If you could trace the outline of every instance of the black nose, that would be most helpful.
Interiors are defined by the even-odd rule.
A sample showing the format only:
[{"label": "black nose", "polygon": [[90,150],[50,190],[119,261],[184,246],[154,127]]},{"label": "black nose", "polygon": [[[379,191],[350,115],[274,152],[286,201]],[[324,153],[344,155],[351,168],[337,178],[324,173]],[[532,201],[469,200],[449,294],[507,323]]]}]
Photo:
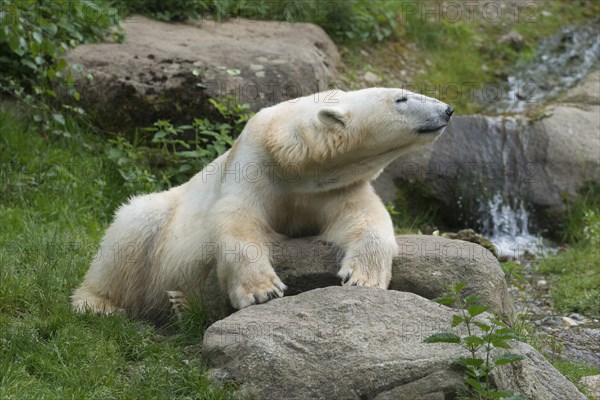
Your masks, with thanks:
[{"label": "black nose", "polygon": [[452,115],[454,111],[454,110],[452,106],[448,106],[445,111],[448,116],[448,117],[452,116]]}]

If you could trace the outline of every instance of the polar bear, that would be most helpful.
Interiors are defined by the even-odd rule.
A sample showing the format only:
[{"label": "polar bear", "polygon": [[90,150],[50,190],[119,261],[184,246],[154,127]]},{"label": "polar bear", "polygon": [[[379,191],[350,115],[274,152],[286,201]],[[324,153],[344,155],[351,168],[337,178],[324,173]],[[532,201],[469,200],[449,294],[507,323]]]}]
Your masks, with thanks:
[{"label": "polar bear", "polygon": [[119,208],[81,285],[72,295],[72,305],[78,311],[106,313],[121,311],[140,317],[152,317],[169,310],[167,291],[179,291],[188,296],[196,296],[211,269],[215,268],[221,288],[228,294],[232,306],[239,309],[283,296],[286,288],[271,264],[268,245],[284,237],[317,236],[338,246],[343,252],[339,274],[343,285],[360,285],[387,288],[391,277],[392,258],[398,251],[390,215],[370,183],[392,161],[406,152],[433,141],[445,128],[453,112],[452,107],[435,99],[400,89],[370,88],[356,91],[328,91],[288,101],[263,109],[251,118],[231,149],[213,161],[186,183],[163,192],[137,196]]}]

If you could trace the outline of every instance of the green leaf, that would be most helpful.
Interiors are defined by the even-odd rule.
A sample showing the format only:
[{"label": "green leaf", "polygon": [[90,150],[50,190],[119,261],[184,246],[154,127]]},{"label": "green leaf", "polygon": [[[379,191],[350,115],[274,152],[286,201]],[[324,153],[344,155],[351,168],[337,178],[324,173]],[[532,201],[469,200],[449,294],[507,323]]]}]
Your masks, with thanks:
[{"label": "green leaf", "polygon": [[181,165],[178,171],[180,173],[186,172],[192,169],[192,165],[188,164],[185,164]]},{"label": "green leaf", "polygon": [[457,365],[458,364],[466,367],[467,366],[472,366],[477,368],[481,366],[484,362],[484,360],[479,358],[463,357],[462,357],[456,360]]},{"label": "green leaf", "polygon": [[468,336],[464,338],[465,345],[469,347],[474,347],[476,348],[481,346],[485,343],[483,339],[477,336]]},{"label": "green leaf", "polygon": [[197,151],[179,151],[181,152],[177,152],[177,155],[184,158],[197,158],[201,156],[201,153]]},{"label": "green leaf", "polygon": [[442,332],[443,333],[439,333],[432,335],[425,339],[425,343],[460,343],[461,339],[460,337],[452,333]]},{"label": "green leaf", "polygon": [[121,155],[121,151],[115,148],[111,148],[108,153],[108,157],[113,160],[119,158]]},{"label": "green leaf", "polygon": [[460,282],[454,286],[454,292],[458,294],[459,293],[463,290],[462,289],[468,285],[468,282],[463,281],[461,282]]},{"label": "green leaf", "polygon": [[65,120],[63,115],[58,113],[54,113],[53,115],[53,119],[57,122],[62,125],[65,125]]},{"label": "green leaf", "polygon": [[24,49],[28,49],[27,41],[26,41],[24,37],[19,37],[19,45]]},{"label": "green leaf", "polygon": [[32,36],[36,42],[41,44],[43,40],[43,37],[41,33],[37,31],[34,31],[32,34]]},{"label": "green leaf", "polygon": [[511,353],[505,353],[494,357],[493,360],[494,364],[498,366],[523,360],[525,359],[525,357],[517,354]]},{"label": "green leaf", "polygon": [[65,69],[67,66],[67,61],[66,63],[65,59],[61,58],[62,59],[59,59],[57,66],[57,71],[61,71]]},{"label": "green leaf", "polygon": [[46,27],[47,32],[52,36],[55,36],[58,30],[57,26],[55,24],[51,23],[49,24],[47,24]]},{"label": "green leaf", "polygon": [[451,327],[453,327],[453,328],[464,322],[464,318],[458,315],[453,315]]},{"label": "green leaf", "polygon": [[513,338],[515,335],[514,336],[514,331],[510,328],[502,328],[498,329],[495,329],[497,330],[493,333],[497,336],[505,337],[509,338]]},{"label": "green leaf", "polygon": [[451,305],[455,303],[456,303],[456,299],[454,296],[450,295],[446,295],[439,298],[434,299],[434,301],[440,304],[447,305]]},{"label": "green leaf", "polygon": [[479,305],[472,305],[467,307],[467,310],[471,317],[474,317],[481,314],[486,311],[487,311],[488,307],[487,306]]},{"label": "green leaf", "polygon": [[491,328],[488,324],[482,322],[474,321],[473,323],[478,327],[485,332],[489,332]]},{"label": "green leaf", "polygon": [[479,296],[471,295],[467,296],[466,296],[464,300],[466,304],[469,304],[474,303],[479,301]]},{"label": "green leaf", "polygon": [[494,347],[499,348],[510,349],[511,347],[506,340],[497,338],[495,338],[490,341],[491,343]]},{"label": "green leaf", "polygon": [[28,59],[22,58],[21,61],[22,64],[30,68],[35,71],[39,70],[38,69],[38,66],[33,62]]},{"label": "green leaf", "polygon": [[467,378],[465,381],[467,384],[479,391],[483,390],[483,388],[480,382],[472,378]]},{"label": "green leaf", "polygon": [[241,71],[239,69],[233,68],[231,69],[227,69],[227,73],[232,76],[235,76],[240,75]]},{"label": "green leaf", "polygon": [[17,37],[10,35],[12,36],[8,36],[8,43],[10,48],[13,52],[17,52],[17,51],[19,48],[19,42],[17,38]]}]

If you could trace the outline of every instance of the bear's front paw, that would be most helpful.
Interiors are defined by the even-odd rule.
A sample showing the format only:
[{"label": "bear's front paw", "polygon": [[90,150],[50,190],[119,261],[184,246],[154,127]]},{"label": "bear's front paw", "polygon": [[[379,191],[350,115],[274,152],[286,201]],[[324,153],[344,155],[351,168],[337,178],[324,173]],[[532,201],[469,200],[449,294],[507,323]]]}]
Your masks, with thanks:
[{"label": "bear's front paw", "polygon": [[253,274],[245,278],[240,285],[234,288],[230,293],[230,299],[233,307],[237,309],[241,309],[250,305],[264,303],[270,300],[284,296],[284,292],[288,287],[274,274]]},{"label": "bear's front paw", "polygon": [[348,265],[341,268],[337,275],[342,279],[342,285],[347,286],[362,286],[377,287],[387,289],[390,279],[390,274],[387,274],[383,271],[377,268],[362,267],[358,267],[354,265]]}]

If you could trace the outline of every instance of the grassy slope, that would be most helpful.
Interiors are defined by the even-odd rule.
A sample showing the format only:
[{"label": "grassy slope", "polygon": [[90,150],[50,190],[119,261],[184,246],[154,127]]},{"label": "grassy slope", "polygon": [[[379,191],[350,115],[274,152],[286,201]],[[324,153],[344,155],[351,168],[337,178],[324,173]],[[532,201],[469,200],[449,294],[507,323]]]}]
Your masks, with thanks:
[{"label": "grassy slope", "polygon": [[[212,399],[231,398],[226,392],[210,387],[201,371],[198,347],[187,351],[186,346],[198,344],[201,340],[201,331],[184,334],[176,327],[162,332],[149,324],[117,316],[105,317],[75,315],[69,308],[68,297],[73,288],[80,282],[95,251],[96,246],[113,210],[129,193],[123,192],[118,174],[102,153],[77,141],[41,137],[11,112],[3,108],[0,112],[0,162],[2,166],[2,186],[0,206],[0,339],[0,399],[15,399],[115,398],[124,399],[155,398],[193,398]],[[81,134],[89,143],[95,139],[88,134]]]}]

